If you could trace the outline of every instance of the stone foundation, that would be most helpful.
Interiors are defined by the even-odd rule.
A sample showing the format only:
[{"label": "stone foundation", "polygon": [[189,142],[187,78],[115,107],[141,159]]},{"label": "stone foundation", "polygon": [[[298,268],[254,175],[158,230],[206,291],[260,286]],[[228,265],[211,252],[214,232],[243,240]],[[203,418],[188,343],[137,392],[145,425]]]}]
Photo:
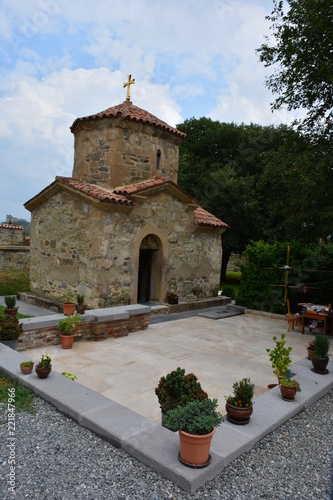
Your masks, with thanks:
[{"label": "stone foundation", "polygon": [[[75,341],[87,340],[100,341],[109,338],[113,338],[127,336],[129,332],[140,331],[148,328],[149,320],[150,307],[138,305],[133,306],[108,308],[96,310],[92,310],[82,316],[82,322],[77,327],[75,334]],[[59,321],[65,317],[62,313],[49,316],[45,316],[36,318],[29,318],[21,320],[23,327],[23,332],[19,339],[17,347],[18,351],[42,347],[46,348],[51,345],[61,345],[60,336],[57,327]]]}]

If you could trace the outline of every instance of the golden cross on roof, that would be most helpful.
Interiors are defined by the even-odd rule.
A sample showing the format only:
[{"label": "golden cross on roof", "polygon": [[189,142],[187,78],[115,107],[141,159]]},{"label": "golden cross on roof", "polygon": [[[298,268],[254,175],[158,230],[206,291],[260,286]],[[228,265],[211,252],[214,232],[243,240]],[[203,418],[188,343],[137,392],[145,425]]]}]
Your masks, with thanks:
[{"label": "golden cross on roof", "polygon": [[123,87],[127,87],[127,93],[126,100],[129,101],[130,101],[130,86],[131,84],[135,84],[135,79],[131,79],[131,75],[128,75],[128,81],[123,83]]}]

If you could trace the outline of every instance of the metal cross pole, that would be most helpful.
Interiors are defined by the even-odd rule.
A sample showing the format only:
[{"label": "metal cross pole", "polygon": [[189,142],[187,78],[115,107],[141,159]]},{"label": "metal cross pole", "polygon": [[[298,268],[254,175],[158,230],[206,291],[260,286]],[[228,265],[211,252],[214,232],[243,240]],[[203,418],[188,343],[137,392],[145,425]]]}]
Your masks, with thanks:
[{"label": "metal cross pole", "polygon": [[129,101],[130,101],[130,86],[131,84],[135,84],[135,79],[131,79],[131,75],[128,75],[128,81],[123,83],[123,86],[124,88],[127,87],[127,93],[126,100]]}]

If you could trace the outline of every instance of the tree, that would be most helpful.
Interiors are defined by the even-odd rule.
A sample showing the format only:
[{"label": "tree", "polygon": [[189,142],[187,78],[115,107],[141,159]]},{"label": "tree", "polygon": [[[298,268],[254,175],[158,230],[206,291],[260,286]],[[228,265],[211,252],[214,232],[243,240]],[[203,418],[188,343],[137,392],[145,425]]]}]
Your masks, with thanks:
[{"label": "tree", "polygon": [[[332,0],[274,0],[274,8],[271,15],[266,18],[272,22],[271,28],[273,32],[273,43],[268,36],[265,42],[257,51],[260,55],[260,59],[267,67],[279,65],[275,72],[267,78],[266,85],[278,96],[272,105],[272,109],[280,109],[286,105],[288,110],[297,109],[306,109],[308,113],[300,125],[300,130],[309,135],[312,141],[324,141],[328,144],[333,138],[333,7]],[[290,8],[285,12],[285,5]]]}]

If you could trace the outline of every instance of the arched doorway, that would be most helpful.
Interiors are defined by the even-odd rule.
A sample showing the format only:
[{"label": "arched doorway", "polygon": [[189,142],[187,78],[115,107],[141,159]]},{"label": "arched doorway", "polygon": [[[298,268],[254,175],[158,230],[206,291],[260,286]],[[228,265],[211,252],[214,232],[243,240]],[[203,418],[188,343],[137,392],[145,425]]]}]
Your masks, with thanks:
[{"label": "arched doorway", "polygon": [[137,302],[157,302],[159,299],[159,295],[158,291],[160,287],[161,275],[161,243],[158,237],[152,234],[149,234],[143,238],[140,245],[139,256],[138,286],[137,289]]}]

